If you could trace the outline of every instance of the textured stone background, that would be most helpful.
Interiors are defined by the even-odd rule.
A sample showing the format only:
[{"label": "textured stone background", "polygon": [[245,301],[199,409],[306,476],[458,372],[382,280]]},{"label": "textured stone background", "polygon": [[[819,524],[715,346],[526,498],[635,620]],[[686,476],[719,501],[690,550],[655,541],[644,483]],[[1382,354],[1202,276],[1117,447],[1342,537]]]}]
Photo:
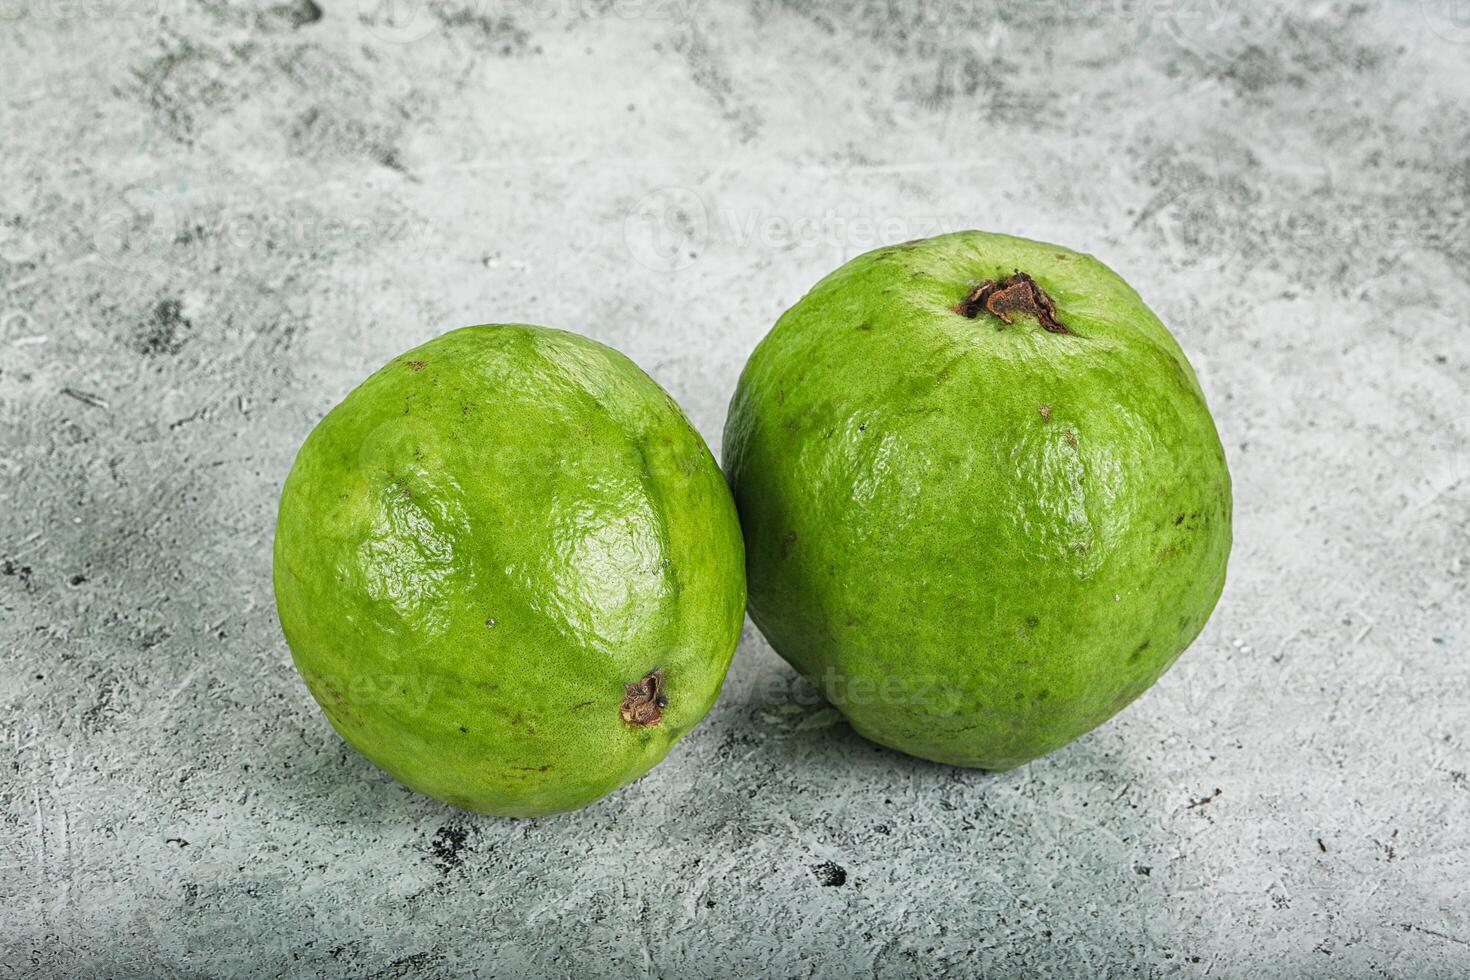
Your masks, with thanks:
[{"label": "textured stone background", "polygon": [[[1464,977],[1470,974],[1470,402],[1470,11],[1462,1],[1261,5],[1247,12],[1208,0],[722,2],[718,0],[316,0],[0,0],[0,765],[0,975],[411,977],[433,975],[884,977],[953,974]],[[268,555],[276,493],[301,438],[354,383],[396,353],[454,325],[509,318],[563,325],[620,347],[674,393],[715,447],[743,357],[782,309],[837,263],[876,244],[974,226],[1060,241],[1098,254],[1138,286],[1195,360],[1236,476],[1237,540],[1227,592],[1209,628],[1171,674],[1121,717],[1053,756],[1001,777],[926,764],[865,744],[805,690],[751,628],[717,709],[655,773],[584,812],[532,822],[474,817],[405,791],[343,745],[295,678],[272,611]]]}]

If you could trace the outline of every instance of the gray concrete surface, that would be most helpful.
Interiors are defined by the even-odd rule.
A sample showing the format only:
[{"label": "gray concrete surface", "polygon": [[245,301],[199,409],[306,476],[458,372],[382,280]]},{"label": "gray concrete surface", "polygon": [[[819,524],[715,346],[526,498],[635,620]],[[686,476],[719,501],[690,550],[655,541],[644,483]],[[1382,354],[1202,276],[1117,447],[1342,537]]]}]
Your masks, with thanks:
[{"label": "gray concrete surface", "polygon": [[[0,976],[943,976],[1470,977],[1470,601],[1470,235],[1470,13],[1457,0],[1232,7],[1210,0],[1050,3],[724,0],[317,0],[6,0],[0,4],[0,730]],[[751,628],[714,713],[650,777],[580,813],[532,822],[474,817],[405,791],[342,745],[293,673],[272,609],[268,552],[276,493],[301,438],[354,383],[395,353],[457,324],[518,319],[569,327],[622,348],[673,392],[714,446],[743,357],[781,311],[838,262],[878,243],[975,225],[1092,250],[1136,284],[1195,359],[1236,476],[1237,542],[1226,596],[1201,640],[1152,692],[1116,720],[1053,756],[1001,777],[925,764],[865,744],[802,687]]]}]

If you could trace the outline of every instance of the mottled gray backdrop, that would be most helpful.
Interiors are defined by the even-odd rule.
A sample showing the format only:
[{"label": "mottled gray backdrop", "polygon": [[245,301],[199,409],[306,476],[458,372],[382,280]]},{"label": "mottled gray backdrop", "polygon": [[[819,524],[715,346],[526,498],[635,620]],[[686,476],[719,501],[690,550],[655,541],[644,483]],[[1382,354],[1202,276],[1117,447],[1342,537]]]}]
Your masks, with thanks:
[{"label": "mottled gray backdrop", "polygon": [[[878,977],[962,975],[1470,977],[1470,234],[1470,0],[1237,6],[1220,0],[756,0],[0,0],[0,975],[417,977],[440,975]],[[294,676],[272,607],[269,549],[277,491],[300,441],[331,404],[390,356],[458,324],[519,319],[572,328],[623,349],[673,393],[714,447],[742,360],[780,311],[837,263],[874,245],[967,227],[1007,231],[1092,251],[1127,277],[1171,326],[1198,368],[1234,468],[1237,538],[1229,585],[1212,623],[1174,671],[1124,715],[1055,755],[1000,777],[923,763],[866,744],[801,686],[752,628],[712,715],[650,777],[582,812],[532,822],[476,817],[409,793],[343,746]]]}]

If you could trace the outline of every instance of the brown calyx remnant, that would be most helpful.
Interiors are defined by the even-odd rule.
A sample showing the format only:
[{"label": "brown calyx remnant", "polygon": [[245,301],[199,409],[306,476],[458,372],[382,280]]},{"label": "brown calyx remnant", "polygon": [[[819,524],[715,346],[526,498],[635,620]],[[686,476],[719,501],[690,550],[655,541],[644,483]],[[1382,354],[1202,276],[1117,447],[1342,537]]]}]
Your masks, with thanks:
[{"label": "brown calyx remnant", "polygon": [[1019,271],[999,282],[988,280],[980,283],[953,309],[961,315],[974,320],[982,310],[995,316],[1008,325],[1014,323],[1011,314],[1019,312],[1030,315],[1048,332],[1060,334],[1071,334],[1070,330],[1057,319],[1055,303],[1029,275]]},{"label": "brown calyx remnant", "polygon": [[626,695],[620,707],[621,717],[626,723],[635,727],[653,727],[662,721],[662,710],[668,706],[668,699],[664,692],[664,678],[661,670],[655,669],[635,684],[625,685]]}]

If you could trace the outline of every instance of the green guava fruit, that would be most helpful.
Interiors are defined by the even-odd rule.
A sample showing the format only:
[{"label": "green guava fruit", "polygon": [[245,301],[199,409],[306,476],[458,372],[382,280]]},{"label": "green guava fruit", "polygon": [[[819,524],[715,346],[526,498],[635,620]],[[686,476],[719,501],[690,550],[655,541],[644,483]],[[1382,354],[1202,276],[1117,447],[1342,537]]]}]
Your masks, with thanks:
[{"label": "green guava fruit", "polygon": [[620,352],[568,332],[516,324],[466,327],[446,334],[391,361],[332,409],[304,442],[282,492],[274,545],[274,583],[279,616],[297,668],[333,726],[350,744],[406,785],[457,806],[499,815],[534,816],[582,807],[647,772],[707,713],[719,693],[744,621],[743,546],[728,486],[708,449],[671,397]]},{"label": "green guava fruit", "polygon": [[778,653],[819,686],[859,733],[876,742],[929,760],[996,770],[1009,769],[1057,749],[1111,717],[1152,685],[1199,633],[1222,591],[1230,546],[1231,489],[1223,450],[1193,371],[1171,334],[1122,279],[1092,256],[1021,238],[969,231],[877,249],[832,272],[783,315],[751,356],[733,398],[724,436],[725,463],[746,539],[749,614]]}]

